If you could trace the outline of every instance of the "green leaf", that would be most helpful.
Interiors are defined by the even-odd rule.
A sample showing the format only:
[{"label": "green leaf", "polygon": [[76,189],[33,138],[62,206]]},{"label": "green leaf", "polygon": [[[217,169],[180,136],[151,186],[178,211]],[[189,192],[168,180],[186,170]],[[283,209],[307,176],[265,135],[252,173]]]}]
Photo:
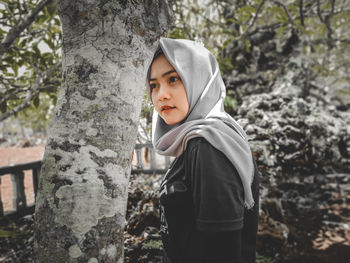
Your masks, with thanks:
[{"label": "green leaf", "polygon": [[320,35],[326,35],[328,33],[328,29],[326,25],[322,23],[323,24],[320,24],[317,31],[318,31]]},{"label": "green leaf", "polygon": [[3,114],[4,113],[7,111],[7,101],[4,101],[4,102],[0,104],[0,110]]},{"label": "green leaf", "polygon": [[272,6],[274,7],[269,8],[270,11],[276,15],[277,22],[278,21],[284,23],[289,23],[289,20],[287,15],[281,7],[277,6]]},{"label": "green leaf", "polygon": [[246,52],[250,53],[251,44],[250,44],[249,40],[245,38],[244,41],[245,46],[246,50]]},{"label": "green leaf", "polygon": [[51,39],[43,39],[44,41],[52,50],[55,49],[53,42],[52,43]]},{"label": "green leaf", "polygon": [[60,26],[60,20],[57,18],[55,18],[54,21],[55,25]]},{"label": "green leaf", "polygon": [[256,13],[257,9],[251,6],[245,6],[241,8],[240,9],[240,10],[247,13],[254,14]]},{"label": "green leaf", "polygon": [[12,231],[4,230],[0,229],[0,237],[2,238],[6,238],[13,237],[11,238],[18,236],[18,234]]},{"label": "green leaf", "polygon": [[245,23],[251,16],[251,14],[247,12],[243,12],[241,15],[241,19],[242,23]]},{"label": "green leaf", "polygon": [[53,16],[57,14],[56,9],[54,3],[52,3],[46,6],[46,7],[51,17],[52,16]]},{"label": "green leaf", "polygon": [[295,23],[296,28],[298,29],[303,33],[307,35],[311,34],[313,32],[310,30],[306,30],[305,27],[304,27],[299,23]]},{"label": "green leaf", "polygon": [[10,72],[3,72],[5,76],[10,77],[15,77],[15,74]]},{"label": "green leaf", "polygon": [[167,36],[168,37],[178,39],[185,38],[187,37],[184,31],[184,29],[180,28],[175,28],[175,29],[169,32]]},{"label": "green leaf", "polygon": [[4,30],[0,28],[0,35],[5,34],[7,34],[7,31],[4,31]]},{"label": "green leaf", "polygon": [[39,57],[41,52],[40,51],[37,45],[38,44],[36,44],[32,46],[33,50],[35,53],[35,55]]},{"label": "green leaf", "polygon": [[222,50],[226,50],[225,49],[229,43],[233,42],[234,40],[234,38],[232,37],[228,38],[230,39],[225,40],[223,44],[222,45]]},{"label": "green leaf", "polygon": [[56,106],[57,102],[57,96],[56,95],[52,95],[51,97],[53,105]]},{"label": "green leaf", "polygon": [[18,74],[18,66],[17,62],[14,62],[11,66],[11,67],[13,70],[15,74],[16,77]]},{"label": "green leaf", "polygon": [[52,32],[57,33],[57,34],[61,33],[61,27],[58,25],[51,25],[51,27],[50,27]]},{"label": "green leaf", "polygon": [[259,254],[260,253],[256,252],[256,263],[273,263],[276,262],[272,259]]},{"label": "green leaf", "polygon": [[230,72],[234,69],[234,66],[232,65],[231,58],[229,57],[218,57],[217,59],[219,64],[220,70],[225,73]]},{"label": "green leaf", "polygon": [[282,36],[285,31],[289,26],[290,25],[286,25],[281,27],[276,31],[278,36],[279,36],[280,38],[281,34]]},{"label": "green leaf", "polygon": [[33,99],[33,103],[36,108],[38,108],[40,104],[40,102],[39,95],[37,96]]},{"label": "green leaf", "polygon": [[329,9],[333,6],[332,5],[331,1],[327,1],[327,3],[322,6],[322,4],[320,8],[323,12],[323,10]]},{"label": "green leaf", "polygon": [[230,22],[235,24],[239,24],[239,21],[237,19],[233,18],[227,18],[229,19],[225,19],[225,21]]},{"label": "green leaf", "polygon": [[19,42],[19,46],[20,48],[24,48],[27,42],[27,39],[25,38],[23,39]]},{"label": "green leaf", "polygon": [[237,106],[237,102],[234,98],[230,96],[226,96],[224,102],[224,106],[227,108],[235,108]]}]

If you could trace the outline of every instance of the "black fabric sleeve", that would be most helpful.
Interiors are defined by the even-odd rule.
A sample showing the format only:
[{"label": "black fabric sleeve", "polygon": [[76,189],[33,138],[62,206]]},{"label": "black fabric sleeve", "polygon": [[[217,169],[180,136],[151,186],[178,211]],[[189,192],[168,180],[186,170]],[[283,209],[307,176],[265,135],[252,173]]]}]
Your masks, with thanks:
[{"label": "black fabric sleeve", "polygon": [[243,227],[244,201],[243,185],[237,171],[232,164],[223,153],[215,148],[204,139],[196,139],[187,153],[191,155],[186,159],[188,163],[186,165],[190,175],[190,184],[192,189],[194,210],[195,211],[196,227],[198,231],[205,232],[218,232],[239,230]]}]

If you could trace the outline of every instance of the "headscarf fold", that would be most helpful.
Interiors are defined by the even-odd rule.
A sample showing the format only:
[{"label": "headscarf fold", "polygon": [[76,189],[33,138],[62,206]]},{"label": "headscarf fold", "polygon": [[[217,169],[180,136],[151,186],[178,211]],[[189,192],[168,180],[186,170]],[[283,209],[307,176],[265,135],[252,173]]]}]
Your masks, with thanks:
[{"label": "headscarf fold", "polygon": [[[186,118],[178,124],[172,125],[167,125],[154,109],[153,113],[152,128],[152,141],[156,152],[162,155],[179,157],[185,150],[188,142],[191,138],[199,137],[203,137],[214,147],[223,153],[227,157],[237,170],[244,188],[245,204],[246,208],[251,208],[255,205],[251,189],[254,173],[254,168],[251,151],[248,143],[246,133],[234,119],[224,111],[224,101],[226,94],[226,89],[219,71],[219,66],[214,56],[199,42],[183,39],[177,39],[161,38],[157,52],[161,49],[169,62],[177,72],[182,80],[187,93],[189,105],[189,112]],[[148,74],[146,85],[150,91]]]}]

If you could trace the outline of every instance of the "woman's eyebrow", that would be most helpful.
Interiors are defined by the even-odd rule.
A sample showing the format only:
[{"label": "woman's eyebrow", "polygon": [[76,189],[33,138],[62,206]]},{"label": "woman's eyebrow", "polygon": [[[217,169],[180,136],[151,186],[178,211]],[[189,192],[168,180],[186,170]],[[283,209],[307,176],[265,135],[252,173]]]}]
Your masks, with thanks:
[{"label": "woman's eyebrow", "polygon": [[[176,70],[171,70],[162,74],[162,77],[166,77],[165,76],[170,74],[174,72],[176,72]],[[152,78],[148,81],[153,81],[157,79],[154,78]]]}]

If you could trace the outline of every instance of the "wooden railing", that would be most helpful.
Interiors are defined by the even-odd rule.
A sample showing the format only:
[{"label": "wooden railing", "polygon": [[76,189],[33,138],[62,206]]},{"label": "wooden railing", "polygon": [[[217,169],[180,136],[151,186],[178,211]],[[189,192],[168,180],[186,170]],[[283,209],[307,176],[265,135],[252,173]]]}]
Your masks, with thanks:
[{"label": "wooden railing", "polygon": [[14,215],[19,216],[30,213],[34,211],[34,205],[27,206],[25,193],[24,188],[24,170],[32,170],[33,185],[34,195],[36,196],[38,184],[38,179],[40,171],[41,165],[41,161],[37,161],[33,162],[11,166],[3,167],[0,168],[0,184],[1,182],[1,176],[5,175],[10,174],[11,178],[12,187],[13,205],[13,210],[6,213],[4,213],[2,201],[0,195],[0,216],[4,215]]},{"label": "wooden railing", "polygon": [[[0,193],[0,216],[4,215],[15,218],[34,212],[34,204],[28,206],[26,202],[26,198],[24,186],[24,171],[28,170],[32,170],[33,186],[34,195],[36,196],[38,187],[38,182],[42,161],[33,162],[4,167],[0,167],[0,186],[1,184],[1,177],[5,175],[10,175],[11,177],[13,200],[13,209],[9,211],[4,212],[3,205],[1,198],[1,190]],[[162,157],[164,161],[164,165],[160,165],[157,161],[156,154],[152,144],[148,143],[148,144],[135,144],[136,164],[132,166],[131,174],[164,174],[170,166],[171,161],[170,157]],[[144,153],[148,150],[149,163],[147,168],[143,160]]]},{"label": "wooden railing", "polygon": [[[148,143],[149,144],[136,144],[135,147],[136,157],[137,162],[136,167],[131,170],[131,174],[164,174],[170,166],[171,162],[171,161],[170,157],[166,156],[162,158],[164,158],[164,163],[163,167],[159,167],[159,165],[156,161],[156,154],[152,144]],[[148,151],[148,153],[150,161],[150,167],[145,169],[142,156],[142,149],[144,149]]]}]

